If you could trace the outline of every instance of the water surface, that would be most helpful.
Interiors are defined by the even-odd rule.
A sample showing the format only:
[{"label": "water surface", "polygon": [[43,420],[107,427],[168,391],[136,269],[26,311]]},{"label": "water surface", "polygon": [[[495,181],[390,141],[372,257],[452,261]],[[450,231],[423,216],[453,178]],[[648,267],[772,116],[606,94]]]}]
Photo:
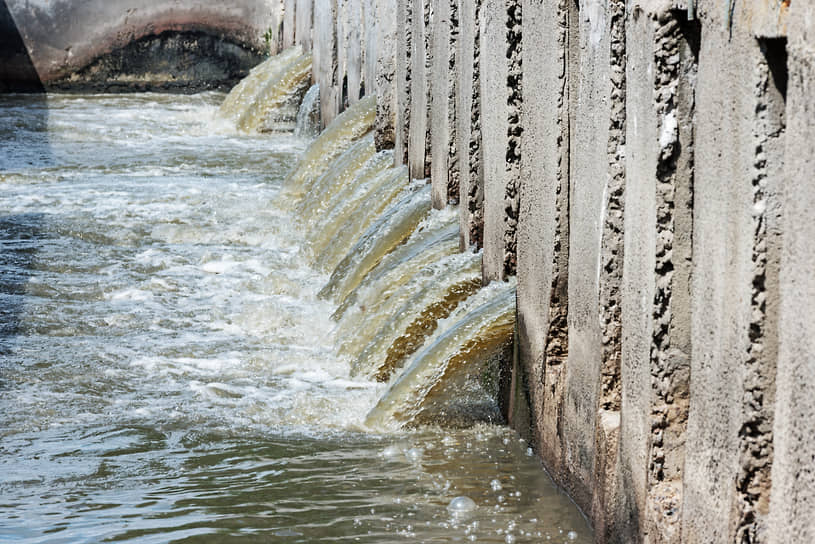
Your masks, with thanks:
[{"label": "water surface", "polygon": [[[223,94],[190,95],[0,96],[0,542],[541,542],[591,542],[591,533],[573,505],[555,489],[524,442],[505,428],[483,425],[464,431],[429,429],[391,434],[366,429],[363,421],[387,385],[351,377],[349,359],[337,354],[332,305],[316,296],[329,277],[306,266],[300,250],[306,245],[291,210],[274,205],[282,181],[308,143],[287,135],[240,135],[214,117]],[[452,514],[446,506],[458,495],[467,495],[478,504],[473,512]]]}]

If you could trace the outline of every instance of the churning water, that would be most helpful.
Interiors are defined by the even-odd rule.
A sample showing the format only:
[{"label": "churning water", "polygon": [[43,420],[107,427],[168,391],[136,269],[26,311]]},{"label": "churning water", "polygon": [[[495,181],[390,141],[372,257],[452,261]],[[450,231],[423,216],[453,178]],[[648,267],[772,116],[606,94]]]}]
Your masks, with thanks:
[{"label": "churning water", "polygon": [[[333,244],[348,232],[324,220],[330,213],[360,234],[342,243],[354,249],[367,234],[370,247],[380,247],[369,230],[388,221],[362,219],[335,201],[303,202],[307,187],[285,179],[309,144],[286,134],[242,134],[216,115],[224,95],[171,96],[148,94],[120,96],[0,96],[0,541],[7,542],[548,542],[591,542],[591,532],[570,501],[557,491],[516,434],[486,422],[460,431],[425,425],[405,431],[377,406],[405,396],[405,377],[380,384],[391,341],[416,344],[403,354],[414,369],[423,357],[484,322],[476,318],[491,311],[502,327],[501,300],[512,288],[497,286],[479,294],[484,300],[442,308],[436,317],[453,328],[426,331],[427,339],[400,336],[400,328],[424,318],[429,299],[467,298],[476,269],[472,256],[456,256],[449,215],[426,212],[386,257],[349,259]],[[385,169],[355,134],[370,174],[345,199],[381,201],[382,214],[401,201],[414,206],[422,187],[397,187],[401,174]],[[394,308],[398,314],[372,321],[365,305]],[[400,262],[424,272],[407,278]],[[411,305],[420,305],[414,317],[399,320]],[[389,284],[396,302],[383,302]],[[424,281],[435,273],[454,280]],[[341,150],[321,149],[336,160]],[[335,238],[320,238],[333,227]],[[345,190],[328,184],[324,192]]]}]

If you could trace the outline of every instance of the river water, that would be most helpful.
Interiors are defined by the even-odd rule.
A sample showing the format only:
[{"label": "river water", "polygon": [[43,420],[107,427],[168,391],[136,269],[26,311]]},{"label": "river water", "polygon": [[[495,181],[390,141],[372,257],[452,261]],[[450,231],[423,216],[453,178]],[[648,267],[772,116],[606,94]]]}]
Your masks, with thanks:
[{"label": "river water", "polygon": [[[289,135],[244,135],[215,119],[222,93],[195,95],[0,96],[0,542],[540,542],[592,542],[591,532],[575,507],[553,485],[525,443],[504,427],[482,424],[466,430],[422,429],[387,433],[366,428],[365,418],[387,386],[351,375],[349,360],[338,354],[332,303],[316,296],[330,276],[307,266],[300,254],[305,241],[290,210],[274,204],[282,182],[309,143]],[[476,510],[452,514],[447,505],[460,494],[475,500]]]}]

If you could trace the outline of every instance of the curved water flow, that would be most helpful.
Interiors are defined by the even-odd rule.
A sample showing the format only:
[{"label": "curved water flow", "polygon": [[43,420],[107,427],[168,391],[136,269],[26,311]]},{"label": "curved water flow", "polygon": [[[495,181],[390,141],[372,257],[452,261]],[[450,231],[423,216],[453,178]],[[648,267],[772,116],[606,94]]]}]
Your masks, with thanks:
[{"label": "curved water flow", "polygon": [[[512,285],[495,284],[478,291],[479,255],[456,253],[455,212],[429,210],[428,186],[409,183],[403,168],[389,168],[390,153],[371,153],[353,176],[319,181],[332,197],[323,203],[303,202],[322,174],[338,167],[350,145],[368,146],[375,102],[368,97],[346,112],[308,148],[295,136],[223,131],[222,94],[0,97],[0,522],[0,542],[332,542],[565,541],[576,530],[576,542],[591,542],[591,532],[572,504],[552,484],[524,442],[503,427],[483,423],[457,430],[422,423],[462,425],[495,418],[493,362],[506,343]],[[459,496],[470,497],[476,507],[454,512],[447,507]]]},{"label": "curved water flow", "polygon": [[249,76],[236,86],[223,102],[219,111],[219,115],[234,122],[237,129],[246,132],[293,132],[296,127],[300,103],[310,85],[312,62],[310,54],[303,54],[299,45],[269,59],[252,70]]}]

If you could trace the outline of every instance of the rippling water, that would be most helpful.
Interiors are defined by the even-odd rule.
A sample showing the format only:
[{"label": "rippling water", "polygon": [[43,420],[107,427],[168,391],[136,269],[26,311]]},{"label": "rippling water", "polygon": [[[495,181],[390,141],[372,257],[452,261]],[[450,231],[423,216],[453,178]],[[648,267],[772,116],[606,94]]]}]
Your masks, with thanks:
[{"label": "rippling water", "polygon": [[[362,423],[386,385],[350,378],[349,361],[336,354],[330,303],[315,296],[329,277],[306,267],[300,253],[303,241],[291,212],[273,205],[280,183],[308,143],[289,136],[244,136],[213,120],[222,95],[172,96],[147,94],[123,96],[0,96],[0,542],[456,542],[591,542],[591,532],[573,505],[556,490],[518,436],[501,427],[481,426],[460,432],[429,429],[390,435],[369,432]],[[458,495],[467,495],[478,504],[473,512],[451,513],[447,504]]]}]

